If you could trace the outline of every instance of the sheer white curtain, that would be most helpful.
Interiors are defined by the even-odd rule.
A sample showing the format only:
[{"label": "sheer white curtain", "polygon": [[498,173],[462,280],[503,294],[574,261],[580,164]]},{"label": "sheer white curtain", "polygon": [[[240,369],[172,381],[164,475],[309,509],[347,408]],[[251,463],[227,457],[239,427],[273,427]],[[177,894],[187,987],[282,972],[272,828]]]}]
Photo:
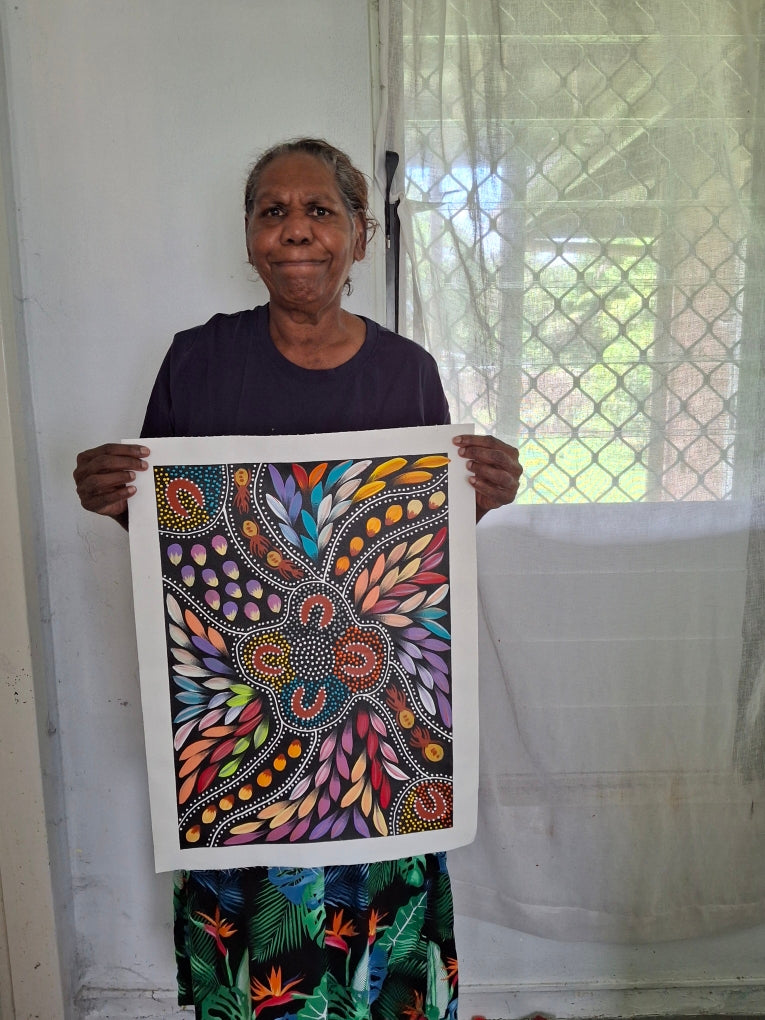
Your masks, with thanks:
[{"label": "sheer white curtain", "polygon": [[765,916],[765,816],[763,746],[765,738],[764,339],[763,205],[765,194],[763,3],[750,0],[380,0],[382,113],[376,142],[381,181],[386,149],[402,157],[392,197],[401,201],[401,326],[437,356],[454,416],[519,443],[527,480],[517,505],[487,517],[478,534],[483,614],[480,823],[477,844],[451,856],[459,910],[512,927],[560,939],[635,940],[685,937],[758,922]]}]

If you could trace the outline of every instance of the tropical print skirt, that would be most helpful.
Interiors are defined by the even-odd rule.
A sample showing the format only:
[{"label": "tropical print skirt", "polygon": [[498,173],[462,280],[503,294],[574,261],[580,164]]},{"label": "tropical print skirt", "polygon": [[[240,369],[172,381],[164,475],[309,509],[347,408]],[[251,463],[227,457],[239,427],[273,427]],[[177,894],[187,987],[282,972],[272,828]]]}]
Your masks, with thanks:
[{"label": "tropical print skirt", "polygon": [[444,853],[370,864],[321,868],[260,868],[176,873],[175,890],[175,938],[180,1005],[193,1005],[198,1020],[456,1020],[458,979],[453,927],[453,902]]}]

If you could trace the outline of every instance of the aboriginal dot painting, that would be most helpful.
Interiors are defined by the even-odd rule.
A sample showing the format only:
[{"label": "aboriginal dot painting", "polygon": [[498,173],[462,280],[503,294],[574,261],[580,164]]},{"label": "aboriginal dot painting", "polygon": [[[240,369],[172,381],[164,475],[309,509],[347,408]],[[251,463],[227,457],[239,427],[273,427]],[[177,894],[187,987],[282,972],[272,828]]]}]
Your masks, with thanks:
[{"label": "aboriginal dot painting", "polygon": [[447,828],[452,825],[453,777],[447,454],[424,454],[384,458],[294,463],[153,466],[161,563],[176,786],[178,838],[181,848],[310,843],[325,840],[358,840]]}]

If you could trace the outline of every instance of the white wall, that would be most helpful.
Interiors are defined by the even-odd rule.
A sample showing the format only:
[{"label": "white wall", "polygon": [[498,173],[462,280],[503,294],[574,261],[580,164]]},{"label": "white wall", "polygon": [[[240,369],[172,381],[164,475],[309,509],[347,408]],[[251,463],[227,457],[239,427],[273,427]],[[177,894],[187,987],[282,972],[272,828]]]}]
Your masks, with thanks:
[{"label": "white wall", "polygon": [[[367,6],[362,0],[56,0],[1,0],[18,222],[23,318],[29,366],[28,438],[40,465],[30,476],[37,500],[43,624],[54,727],[61,739],[62,805],[70,846],[59,901],[72,906],[74,950],[71,979],[81,991],[81,1015],[171,1016],[173,971],[168,876],[153,875],[126,540],[116,526],[81,512],[70,480],[76,450],[137,432],[151,381],[172,334],[217,312],[253,305],[263,297],[245,264],[240,193],[246,166],[260,148],[280,138],[306,133],[327,135],[370,171],[372,132]],[[554,943],[461,918],[462,987],[467,1007],[506,1017],[544,1008],[564,1016],[656,999],[667,1013],[718,989],[727,1009],[752,1009],[753,994],[737,1000],[733,988],[762,985],[765,930],[665,946],[620,947]],[[375,266],[359,272],[352,306],[381,317],[379,241]],[[623,989],[644,989],[640,999]]]},{"label": "white wall", "polygon": [[[205,0],[34,0],[2,4],[18,218],[24,316],[32,394],[29,425],[39,458],[38,488],[45,532],[43,598],[52,649],[49,666],[57,695],[73,895],[78,984],[103,989],[171,988],[173,972],[168,875],[155,876],[151,859],[126,540],[115,524],[86,514],[78,507],[71,476],[77,450],[138,432],[153,377],[174,331],[203,321],[216,311],[249,307],[263,299],[246,262],[241,192],[248,164],[265,145],[296,134],[324,133],[371,171],[371,97],[367,5],[327,0],[232,0],[211,4]],[[377,314],[374,273],[359,268],[353,302]]]}]

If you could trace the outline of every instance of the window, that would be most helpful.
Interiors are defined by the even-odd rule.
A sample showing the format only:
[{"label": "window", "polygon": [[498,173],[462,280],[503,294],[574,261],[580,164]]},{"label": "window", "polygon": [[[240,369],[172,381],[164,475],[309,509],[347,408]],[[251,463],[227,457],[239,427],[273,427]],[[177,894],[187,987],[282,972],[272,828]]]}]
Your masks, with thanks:
[{"label": "window", "polygon": [[755,88],[758,53],[726,4],[666,3],[618,5],[606,0],[561,4],[447,4],[445,17],[431,30],[422,4],[403,2],[403,94],[397,140],[405,155],[402,216],[406,255],[402,330],[423,340],[439,362],[456,421],[470,421],[519,444],[527,474],[520,502],[724,501],[734,495],[737,461],[750,454],[736,439],[740,415],[750,411],[740,369],[756,352],[747,348],[746,266],[758,255],[752,235]]}]

